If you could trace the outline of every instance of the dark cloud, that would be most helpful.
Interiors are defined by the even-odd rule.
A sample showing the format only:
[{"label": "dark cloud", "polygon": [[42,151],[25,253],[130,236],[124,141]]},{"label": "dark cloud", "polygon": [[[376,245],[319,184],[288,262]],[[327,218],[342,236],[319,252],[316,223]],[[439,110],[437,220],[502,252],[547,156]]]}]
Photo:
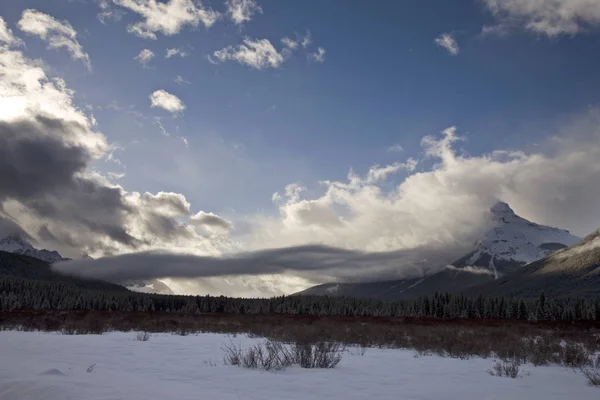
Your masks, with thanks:
[{"label": "dark cloud", "polygon": [[14,221],[10,219],[3,216],[0,211],[0,239],[9,236],[19,236],[24,239],[29,240],[31,239],[29,235]]},{"label": "dark cloud", "polygon": [[9,123],[0,121],[0,200],[8,197],[26,199],[33,198],[50,190],[55,190],[63,188],[71,184],[75,173],[83,171],[88,163],[90,156],[85,148],[76,146],[67,146],[61,137],[64,133],[82,128],[73,123],[66,123],[53,119],[38,117],[33,120],[22,120]]},{"label": "dark cloud", "polygon": [[222,276],[243,275],[280,274],[290,273],[313,280],[333,280],[345,282],[360,281],[373,281],[421,276],[426,272],[441,269],[470,249],[460,246],[451,249],[445,248],[419,248],[398,251],[369,253],[317,245],[308,245],[241,253],[231,256],[214,257],[145,252],[128,254],[97,259],[54,264],[52,268],[61,273],[111,281],[143,280],[166,277],[183,278],[217,277]]},{"label": "dark cloud", "polygon": [[[100,178],[85,173],[87,167],[94,159],[93,154],[81,139],[87,128],[77,123],[67,122],[59,119],[38,116],[30,119],[24,119],[12,122],[0,122],[0,203],[8,199],[15,200],[27,209],[27,213],[47,222],[37,229],[40,239],[73,247],[79,251],[113,253],[123,246],[130,249],[180,237],[189,238],[192,234],[172,217],[189,214],[189,205],[182,195],[172,193],[144,194],[137,202],[127,199],[128,193],[118,186],[111,186]],[[133,237],[127,224],[139,226],[140,237]]]}]

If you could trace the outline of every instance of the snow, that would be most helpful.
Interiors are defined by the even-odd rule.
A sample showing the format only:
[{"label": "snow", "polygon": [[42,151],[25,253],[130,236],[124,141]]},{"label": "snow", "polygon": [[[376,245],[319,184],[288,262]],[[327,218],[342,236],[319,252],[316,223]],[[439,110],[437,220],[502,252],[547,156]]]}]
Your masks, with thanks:
[{"label": "snow", "polygon": [[[552,400],[577,399],[599,399],[600,389],[588,386],[582,374],[564,368],[524,366],[527,373],[521,378],[513,379],[490,376],[486,371],[492,367],[493,359],[460,360],[436,357],[415,357],[411,350],[369,349],[363,357],[359,351],[348,352],[335,370],[308,370],[295,367],[281,372],[268,372],[223,365],[221,346],[230,343],[228,336],[212,334],[181,336],[166,334],[153,335],[148,342],[134,341],[134,332],[75,336],[30,332],[0,331],[0,400],[81,400],[161,400],[170,399],[187,400],[208,399],[231,400],[277,400],[296,399],[363,400],[367,398],[390,400],[452,400],[537,399]],[[239,336],[230,340],[243,346],[254,343],[258,340]]]},{"label": "snow", "polygon": [[40,250],[34,248],[29,242],[18,236],[9,236],[0,240],[0,251],[4,251],[12,253],[24,255],[42,260],[50,263],[58,261],[65,260],[58,252],[44,249]]},{"label": "snow", "polygon": [[491,208],[493,228],[489,230],[477,244],[477,251],[467,260],[467,265],[473,265],[485,254],[489,255],[496,260],[516,261],[525,264],[533,262],[550,255],[554,251],[541,245],[559,243],[569,247],[581,241],[579,237],[572,235],[566,230],[536,224],[516,215],[507,203],[499,202]]}]

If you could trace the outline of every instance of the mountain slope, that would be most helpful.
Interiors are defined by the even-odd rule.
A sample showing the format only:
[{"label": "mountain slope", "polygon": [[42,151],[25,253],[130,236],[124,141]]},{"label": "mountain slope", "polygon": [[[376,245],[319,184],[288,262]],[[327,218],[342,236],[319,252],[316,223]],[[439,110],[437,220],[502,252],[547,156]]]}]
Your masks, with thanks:
[{"label": "mountain slope", "polygon": [[11,252],[9,253],[19,254],[35,258],[50,263],[67,260],[70,260],[62,257],[57,251],[51,251],[44,249],[40,250],[36,249],[28,242],[20,236],[13,235],[0,239],[0,251]]},{"label": "mountain slope", "polygon": [[479,240],[475,244],[475,249],[461,258],[445,269],[429,276],[392,281],[369,283],[341,284],[334,283],[319,285],[298,293],[302,295],[339,295],[355,297],[371,297],[385,299],[399,299],[412,298],[437,292],[461,292],[468,288],[489,282],[518,270],[528,263],[545,257],[557,250],[573,245],[581,240],[567,231],[534,223],[516,215],[507,203],[499,202],[490,209],[491,229]]},{"label": "mountain slope", "polygon": [[2,251],[0,251],[0,279],[5,278],[11,278],[57,282],[71,284],[82,288],[95,290],[110,291],[127,292],[127,289],[119,285],[102,281],[84,279],[62,275],[57,273],[52,270],[49,263],[29,256]]},{"label": "mountain slope", "polygon": [[502,277],[494,281],[467,289],[465,293],[474,295],[479,294],[491,296],[507,296],[511,295],[528,298],[536,298],[543,292],[547,295],[554,297],[596,297],[600,296],[600,229],[587,237],[581,242],[569,248],[561,250],[541,260],[536,261],[511,274]]},{"label": "mountain slope", "polygon": [[[13,235],[0,239],[0,251],[4,251],[10,253],[22,255],[40,260],[51,264],[58,261],[69,261],[69,258],[64,258],[56,251],[50,251],[45,249],[39,250],[33,247],[28,241],[17,235]],[[171,288],[162,282],[157,280],[148,280],[150,281],[132,282],[118,282],[118,284],[130,290],[145,293],[168,294],[174,294]],[[81,258],[92,258],[88,254],[84,253]]]}]

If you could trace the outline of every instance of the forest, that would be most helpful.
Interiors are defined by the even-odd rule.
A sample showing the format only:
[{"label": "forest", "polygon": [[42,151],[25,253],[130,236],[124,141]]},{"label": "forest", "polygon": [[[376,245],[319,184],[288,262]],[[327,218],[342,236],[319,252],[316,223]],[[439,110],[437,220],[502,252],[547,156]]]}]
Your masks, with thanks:
[{"label": "forest", "polygon": [[22,278],[11,276],[0,276],[0,310],[6,313],[21,310],[80,310],[132,312],[162,312],[200,314],[280,314],[343,317],[396,317],[429,318],[442,320],[457,319],[504,319],[528,321],[600,321],[600,299],[558,298],[547,298],[543,292],[534,300],[527,300],[514,297],[469,297],[462,295],[439,293],[410,300],[394,301],[328,296],[284,296],[266,299],[251,299],[208,296],[159,295],[138,293],[125,290],[111,290],[101,285],[97,289],[89,283],[84,287],[71,282],[51,281]]}]

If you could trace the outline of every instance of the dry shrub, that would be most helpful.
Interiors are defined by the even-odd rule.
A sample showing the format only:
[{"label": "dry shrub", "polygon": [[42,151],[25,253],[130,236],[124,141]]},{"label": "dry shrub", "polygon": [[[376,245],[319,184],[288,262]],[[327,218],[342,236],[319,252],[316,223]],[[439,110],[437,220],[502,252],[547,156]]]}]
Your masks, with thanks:
[{"label": "dry shrub", "polygon": [[292,351],[295,357],[295,361],[303,368],[326,368],[324,369],[334,368],[338,365],[342,358],[342,354],[345,350],[345,346],[338,342],[329,342],[321,341],[316,343],[295,343],[292,347]]},{"label": "dry shrub", "polygon": [[224,363],[232,365],[241,366],[245,368],[271,370],[282,370],[293,365],[298,365],[303,368],[335,368],[342,358],[342,354],[345,348],[342,344],[329,342],[305,343],[295,343],[291,345],[286,345],[278,341],[268,340],[262,343],[254,345],[246,349],[242,349],[241,345],[236,346],[232,341],[229,345],[223,346],[224,356]]},{"label": "dry shrub", "polygon": [[600,369],[585,368],[581,370],[583,371],[582,372],[587,379],[589,384],[592,386],[600,386]]},{"label": "dry shrub", "polygon": [[144,331],[142,332],[137,332],[135,335],[135,340],[138,341],[146,342],[147,341],[150,339],[151,335],[149,332]]},{"label": "dry shrub", "polygon": [[519,377],[520,367],[521,363],[517,360],[507,360],[503,361],[496,361],[491,369],[487,371],[493,376],[513,378],[514,379]]}]

